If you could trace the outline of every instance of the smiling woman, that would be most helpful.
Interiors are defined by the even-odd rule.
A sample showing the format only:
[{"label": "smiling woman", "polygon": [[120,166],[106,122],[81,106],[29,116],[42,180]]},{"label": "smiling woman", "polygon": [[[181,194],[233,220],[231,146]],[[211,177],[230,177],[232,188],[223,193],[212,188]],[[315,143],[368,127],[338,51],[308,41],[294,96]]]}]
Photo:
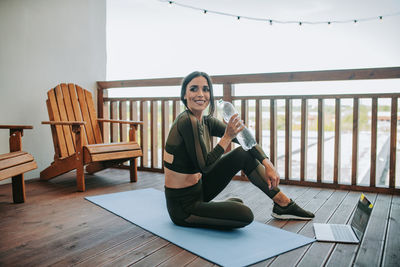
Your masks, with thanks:
[{"label": "smiling woman", "polygon": [[[171,127],[166,143],[164,152],[165,192],[168,210],[171,220],[177,225],[193,227],[204,227],[228,229],[244,227],[253,221],[253,212],[239,199],[235,198],[220,202],[211,201],[225,188],[236,173],[242,170],[248,176],[250,181],[274,201],[273,216],[279,219],[300,219],[309,220],[313,218],[314,214],[304,210],[298,206],[282,192],[278,187],[280,177],[275,168],[258,144],[246,152],[241,146],[225,154],[232,141],[237,143],[236,135],[243,130],[245,126],[237,114],[231,117],[227,125],[213,117],[214,107],[213,87],[210,77],[205,73],[196,71],[190,74],[183,79],[181,91],[181,99],[187,109],[178,116]],[[212,149],[210,140],[212,136],[220,137],[218,144]],[[211,106],[208,116],[202,116],[209,104]]]}]

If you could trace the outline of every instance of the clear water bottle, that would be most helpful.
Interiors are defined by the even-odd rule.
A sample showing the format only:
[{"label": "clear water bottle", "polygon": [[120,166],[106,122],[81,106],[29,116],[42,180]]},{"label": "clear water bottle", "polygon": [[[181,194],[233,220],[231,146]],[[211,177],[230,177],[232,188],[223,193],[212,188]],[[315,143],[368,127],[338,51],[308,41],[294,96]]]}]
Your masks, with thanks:
[{"label": "clear water bottle", "polygon": [[[257,144],[255,139],[253,135],[247,127],[245,127],[242,131],[238,133],[236,137],[243,149],[247,151]],[[232,103],[224,101],[221,98],[218,102],[218,105],[221,111],[222,111],[222,115],[225,122],[229,122],[230,118],[235,114],[239,114],[235,108],[232,104]]]}]

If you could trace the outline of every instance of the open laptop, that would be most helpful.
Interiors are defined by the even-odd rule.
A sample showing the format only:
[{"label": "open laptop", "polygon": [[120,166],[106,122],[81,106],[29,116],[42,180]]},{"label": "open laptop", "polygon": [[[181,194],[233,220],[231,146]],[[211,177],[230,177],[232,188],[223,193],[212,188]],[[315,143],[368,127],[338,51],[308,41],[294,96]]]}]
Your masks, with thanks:
[{"label": "open laptop", "polygon": [[366,228],[372,211],[373,205],[365,196],[366,195],[362,194],[358,202],[356,210],[350,224],[327,224],[315,223],[313,224],[316,237],[317,241],[324,241],[346,243],[359,243],[361,240]]}]

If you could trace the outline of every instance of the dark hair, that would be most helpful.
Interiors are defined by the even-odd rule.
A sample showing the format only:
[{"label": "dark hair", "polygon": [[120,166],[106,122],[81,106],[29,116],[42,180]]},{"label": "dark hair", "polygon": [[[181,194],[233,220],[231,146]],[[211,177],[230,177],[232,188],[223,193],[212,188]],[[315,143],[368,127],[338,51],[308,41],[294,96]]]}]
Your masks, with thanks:
[{"label": "dark hair", "polygon": [[186,88],[189,83],[195,78],[200,76],[205,78],[207,81],[210,90],[209,111],[208,117],[212,117],[215,110],[215,106],[214,99],[212,82],[210,77],[207,73],[198,71],[194,71],[188,75],[182,80],[181,89],[181,100],[187,109],[188,109],[187,105],[187,101],[184,97],[186,92]]}]

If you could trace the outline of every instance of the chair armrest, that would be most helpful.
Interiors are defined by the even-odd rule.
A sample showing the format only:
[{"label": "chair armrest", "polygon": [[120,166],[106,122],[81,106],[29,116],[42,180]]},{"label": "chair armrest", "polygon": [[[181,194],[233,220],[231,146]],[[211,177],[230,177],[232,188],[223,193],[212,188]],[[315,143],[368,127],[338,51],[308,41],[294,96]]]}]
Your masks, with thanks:
[{"label": "chair armrest", "polygon": [[5,129],[16,130],[33,129],[33,126],[27,125],[0,125],[0,129]]},{"label": "chair armrest", "polygon": [[114,120],[98,118],[97,120],[100,122],[104,122],[117,123],[124,124],[139,125],[143,125],[143,122],[141,121],[136,121],[120,120]]},{"label": "chair armrest", "polygon": [[72,125],[70,126],[79,125],[84,125],[87,123],[84,121],[42,121],[42,124],[57,125]]}]

